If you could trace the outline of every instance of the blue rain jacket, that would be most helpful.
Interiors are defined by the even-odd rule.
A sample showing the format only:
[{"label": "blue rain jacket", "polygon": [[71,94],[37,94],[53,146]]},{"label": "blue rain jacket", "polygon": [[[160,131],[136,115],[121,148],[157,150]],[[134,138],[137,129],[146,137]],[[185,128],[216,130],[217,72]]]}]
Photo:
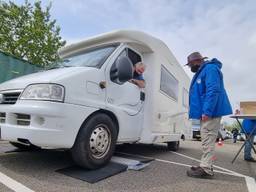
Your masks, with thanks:
[{"label": "blue rain jacket", "polygon": [[201,119],[201,116],[204,114],[212,118],[219,117],[227,115],[232,114],[232,109],[226,92],[224,87],[223,76],[222,71],[221,73],[222,63],[215,58],[209,61],[205,61],[201,66],[198,71],[194,76],[191,83],[189,94],[189,104],[190,108],[189,113],[189,117],[192,119]]}]

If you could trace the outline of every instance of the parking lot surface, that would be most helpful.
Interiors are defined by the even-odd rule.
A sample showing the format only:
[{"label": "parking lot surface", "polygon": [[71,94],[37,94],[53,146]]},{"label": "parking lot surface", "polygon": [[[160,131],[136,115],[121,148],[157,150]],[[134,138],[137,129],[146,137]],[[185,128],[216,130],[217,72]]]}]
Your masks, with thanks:
[{"label": "parking lot surface", "polygon": [[56,170],[67,167],[73,164],[69,152],[65,151],[47,150],[18,152],[8,142],[0,141],[0,192],[16,191],[43,192],[73,192],[114,191],[118,192],[123,191],[136,191],[159,192],[163,191],[192,192],[214,192],[218,191],[247,192],[251,192],[256,191],[255,176],[256,178],[256,163],[248,163],[243,160],[243,154],[242,152],[234,164],[230,164],[232,160],[242,143],[238,143],[234,144],[226,140],[223,146],[216,145],[216,149],[215,174],[214,179],[197,179],[186,177],[186,170],[193,165],[197,165],[201,155],[200,141],[187,141],[181,142],[181,146],[179,152],[171,152],[163,145],[126,145],[118,146],[116,150],[117,155],[123,153],[146,157],[152,157],[156,160],[151,162],[149,166],[140,171],[135,171],[129,170],[96,183],[92,184],[60,174]]}]

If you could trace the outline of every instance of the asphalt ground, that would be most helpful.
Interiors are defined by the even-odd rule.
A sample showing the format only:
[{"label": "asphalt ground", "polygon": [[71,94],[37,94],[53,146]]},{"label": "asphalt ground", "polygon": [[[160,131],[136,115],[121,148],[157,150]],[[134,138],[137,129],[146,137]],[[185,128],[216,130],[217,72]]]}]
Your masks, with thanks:
[{"label": "asphalt ground", "polygon": [[132,154],[136,156],[151,157],[155,158],[155,161],[151,162],[149,166],[140,171],[135,171],[129,170],[106,179],[94,184],[92,184],[57,173],[56,170],[67,167],[73,164],[72,160],[68,151],[45,150],[17,152],[8,142],[0,141],[0,192],[18,191],[31,192],[74,192],[113,191],[117,192],[124,191],[138,192],[136,191],[159,192],[163,191],[186,192],[215,192],[219,191],[224,192],[244,192],[248,191],[251,192],[256,191],[255,176],[256,178],[256,163],[250,163],[243,160],[243,151],[239,156],[235,163],[231,165],[231,162],[242,143],[238,143],[234,144],[229,141],[225,141],[223,146],[216,145],[215,175],[213,179],[198,179],[187,177],[186,172],[191,165],[197,165],[201,155],[201,147],[199,141],[189,141],[181,142],[180,150],[177,153],[168,151],[165,145],[122,145],[117,147],[116,152],[119,153]]}]

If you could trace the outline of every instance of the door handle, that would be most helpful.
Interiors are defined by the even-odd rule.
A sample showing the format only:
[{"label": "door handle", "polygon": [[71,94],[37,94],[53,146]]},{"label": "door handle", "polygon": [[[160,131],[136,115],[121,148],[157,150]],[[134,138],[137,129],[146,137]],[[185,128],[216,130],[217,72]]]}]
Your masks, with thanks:
[{"label": "door handle", "polygon": [[99,83],[99,87],[102,89],[106,88],[106,81],[102,81]]},{"label": "door handle", "polygon": [[141,101],[145,101],[145,93],[141,91],[140,94],[140,99]]}]

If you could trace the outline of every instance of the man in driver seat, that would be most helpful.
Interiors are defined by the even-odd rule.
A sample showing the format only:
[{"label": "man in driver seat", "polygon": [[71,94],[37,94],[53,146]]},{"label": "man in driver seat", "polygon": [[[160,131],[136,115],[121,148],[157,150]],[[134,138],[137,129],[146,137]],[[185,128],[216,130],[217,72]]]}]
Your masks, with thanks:
[{"label": "man in driver seat", "polygon": [[136,85],[140,88],[145,88],[145,81],[143,75],[144,72],[146,67],[142,62],[139,62],[135,64],[133,69],[134,71],[133,75],[133,79],[130,80],[130,82]]}]

